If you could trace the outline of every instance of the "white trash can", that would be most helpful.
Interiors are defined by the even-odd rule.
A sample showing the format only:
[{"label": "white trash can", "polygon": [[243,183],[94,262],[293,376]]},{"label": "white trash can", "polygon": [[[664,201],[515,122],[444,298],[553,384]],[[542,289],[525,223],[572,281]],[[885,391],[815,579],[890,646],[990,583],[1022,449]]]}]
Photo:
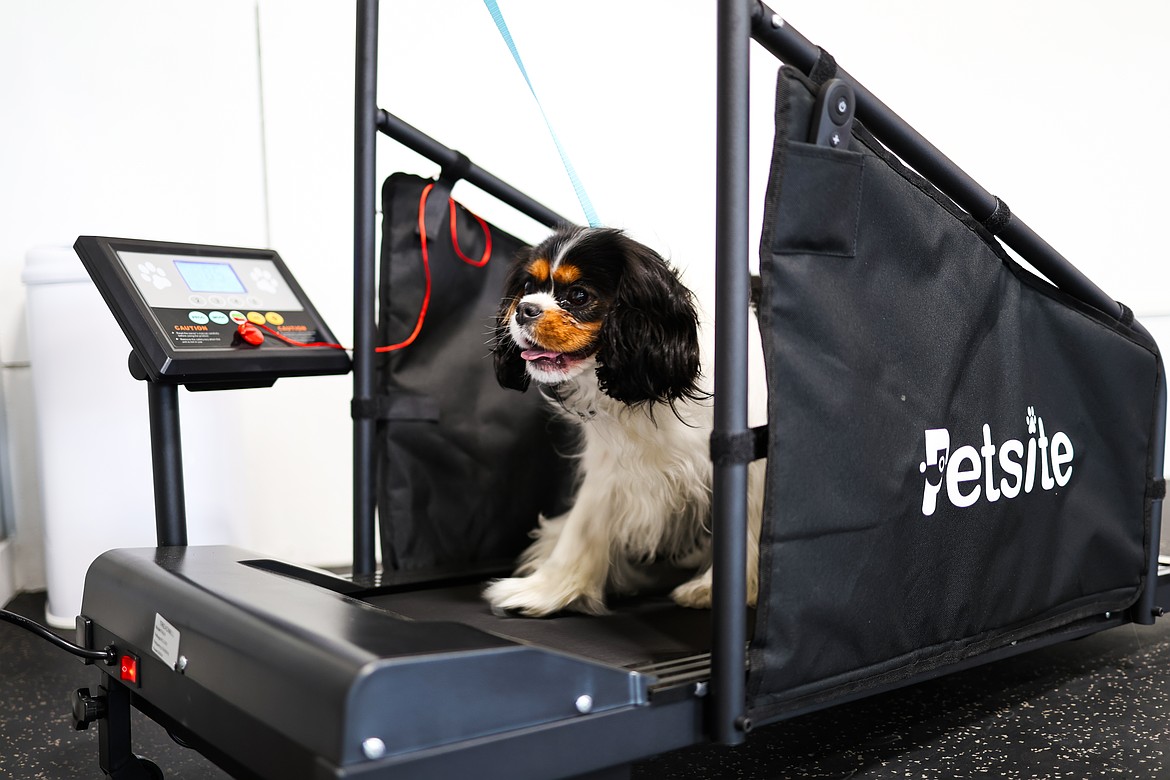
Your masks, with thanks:
[{"label": "white trash can", "polygon": [[[47,595],[46,620],[56,627],[72,627],[81,607],[84,577],[92,560],[114,547],[139,547],[156,545],[147,388],[130,376],[127,364],[130,346],[72,247],[39,247],[28,251],[22,277],[27,289],[27,325],[40,491],[42,502]],[[183,390],[181,397],[188,516],[202,518],[197,530],[192,522],[192,541],[231,543],[230,518],[221,515],[208,528],[209,503],[217,504],[234,485],[229,459],[213,455],[232,450],[231,403],[222,393],[190,394]],[[218,495],[207,495],[206,485],[218,485]],[[208,399],[188,399],[194,395],[208,395]]]}]

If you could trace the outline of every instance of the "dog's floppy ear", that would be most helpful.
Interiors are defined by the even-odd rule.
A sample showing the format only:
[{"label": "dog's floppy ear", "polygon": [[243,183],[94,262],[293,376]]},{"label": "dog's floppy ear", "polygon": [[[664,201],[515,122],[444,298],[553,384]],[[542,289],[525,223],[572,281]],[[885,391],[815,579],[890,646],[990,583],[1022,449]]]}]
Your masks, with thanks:
[{"label": "dog's floppy ear", "polygon": [[530,251],[520,253],[515,260],[506,280],[499,308],[496,315],[492,350],[497,381],[502,387],[523,392],[527,390],[530,381],[520,349],[512,339],[509,332],[509,321],[513,308],[521,293],[523,270],[529,258]]},{"label": "dog's floppy ear", "polygon": [[696,387],[700,371],[698,316],[691,292],[680,281],[674,270],[653,249],[620,235],[625,265],[614,302],[600,334],[597,376],[601,390],[616,400],[633,405],[649,402],[672,403],[681,398],[699,399],[706,396]]},{"label": "dog's floppy ear", "polygon": [[523,391],[527,389],[530,382],[530,378],[525,369],[525,362],[520,355],[520,350],[517,346],[507,335],[506,324],[502,334],[497,327],[497,344],[493,351],[495,370],[498,383],[505,388]]}]

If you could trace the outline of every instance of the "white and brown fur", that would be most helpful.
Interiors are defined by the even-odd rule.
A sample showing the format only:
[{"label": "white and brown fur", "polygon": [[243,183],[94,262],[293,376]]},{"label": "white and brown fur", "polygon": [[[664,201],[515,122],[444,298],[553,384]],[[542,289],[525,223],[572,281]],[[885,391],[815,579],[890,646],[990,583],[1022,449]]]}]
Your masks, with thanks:
[{"label": "white and brown fur", "polygon": [[[708,452],[713,414],[709,395],[701,387],[698,317],[692,295],[665,260],[649,248],[610,228],[565,228],[515,259],[498,315],[494,353],[497,376],[503,386],[524,391],[535,381],[558,410],[581,425],[583,442],[579,458],[580,483],[571,510],[558,517],[542,519],[513,576],[490,583],[484,595],[495,609],[539,617],[567,610],[598,614],[606,612],[606,593],[627,594],[637,591],[644,581],[638,565],[660,559],[697,570],[696,576],[673,590],[674,601],[689,608],[711,606],[710,528],[711,464]],[[747,579],[748,603],[756,603],[758,543],[762,502],[762,470],[749,468]]]}]

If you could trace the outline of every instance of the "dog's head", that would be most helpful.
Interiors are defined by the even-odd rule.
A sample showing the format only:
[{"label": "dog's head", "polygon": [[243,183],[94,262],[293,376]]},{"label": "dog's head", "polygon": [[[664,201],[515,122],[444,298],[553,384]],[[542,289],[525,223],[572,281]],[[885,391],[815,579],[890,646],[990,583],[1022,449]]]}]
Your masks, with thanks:
[{"label": "dog's head", "polygon": [[519,256],[509,274],[497,318],[494,354],[497,377],[502,386],[524,391],[531,381],[554,386],[593,370],[603,393],[628,405],[703,397],[697,386],[699,374],[698,318],[692,295],[665,260],[649,248],[633,240],[619,230],[600,228],[565,228]]}]

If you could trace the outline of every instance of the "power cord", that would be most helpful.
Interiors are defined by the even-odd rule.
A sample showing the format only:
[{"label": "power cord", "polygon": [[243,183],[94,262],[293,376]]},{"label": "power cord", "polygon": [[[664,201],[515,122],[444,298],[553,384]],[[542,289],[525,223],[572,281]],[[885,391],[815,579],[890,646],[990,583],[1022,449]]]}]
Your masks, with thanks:
[{"label": "power cord", "polygon": [[0,609],[0,620],[11,623],[27,630],[63,649],[79,657],[90,660],[101,661],[107,664],[113,664],[116,660],[116,653],[112,646],[101,650],[91,650],[72,643],[60,637],[48,628],[32,620],[5,609]]}]

